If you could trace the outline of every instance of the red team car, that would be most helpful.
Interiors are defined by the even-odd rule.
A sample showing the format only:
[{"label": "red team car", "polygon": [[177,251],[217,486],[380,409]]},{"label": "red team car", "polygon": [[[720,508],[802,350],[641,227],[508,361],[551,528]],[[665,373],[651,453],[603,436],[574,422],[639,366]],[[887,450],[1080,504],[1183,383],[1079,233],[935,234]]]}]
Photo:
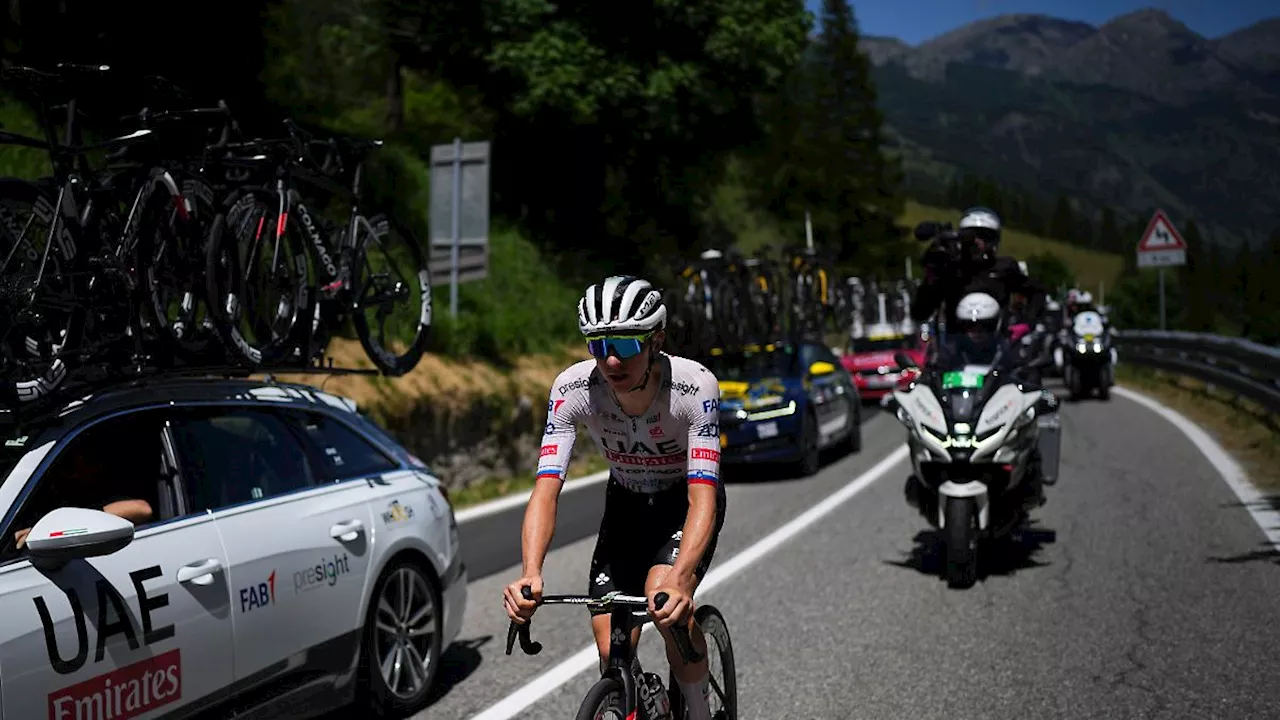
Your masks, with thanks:
[{"label": "red team car", "polygon": [[890,325],[872,325],[865,336],[851,338],[845,353],[841,358],[842,365],[853,376],[860,395],[865,401],[877,401],[891,390],[905,386],[918,372],[915,368],[900,369],[893,355],[900,351],[905,352],[921,368],[925,363],[925,342],[919,332],[904,333],[897,327]]}]

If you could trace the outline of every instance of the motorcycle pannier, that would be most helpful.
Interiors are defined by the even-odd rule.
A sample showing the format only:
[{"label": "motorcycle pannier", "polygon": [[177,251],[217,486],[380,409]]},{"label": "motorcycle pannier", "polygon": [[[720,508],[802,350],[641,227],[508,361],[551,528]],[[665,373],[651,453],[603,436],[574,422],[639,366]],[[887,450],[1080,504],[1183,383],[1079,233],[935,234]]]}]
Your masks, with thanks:
[{"label": "motorcycle pannier", "polygon": [[1053,484],[1058,479],[1061,438],[1061,418],[1055,414],[1038,418],[1038,446],[1041,458],[1042,470],[1045,484]]}]

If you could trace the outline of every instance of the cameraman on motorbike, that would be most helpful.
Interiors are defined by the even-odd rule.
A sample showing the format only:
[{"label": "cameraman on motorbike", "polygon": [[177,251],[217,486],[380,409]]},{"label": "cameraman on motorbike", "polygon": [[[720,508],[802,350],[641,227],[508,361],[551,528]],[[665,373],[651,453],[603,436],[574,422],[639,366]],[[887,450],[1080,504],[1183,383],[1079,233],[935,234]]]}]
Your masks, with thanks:
[{"label": "cameraman on motorbike", "polygon": [[[1014,293],[1026,297],[1026,305],[1021,314],[1023,318],[1034,318],[1039,316],[1047,294],[1045,287],[1024,273],[1014,258],[997,255],[1001,234],[1001,223],[997,214],[989,208],[976,207],[965,211],[957,231],[952,231],[949,225],[922,223],[916,227],[915,234],[918,240],[933,240],[922,258],[924,276],[912,304],[912,318],[919,325],[940,309],[939,318],[949,318],[954,315],[961,298],[972,293],[984,293],[994,298],[1002,308],[1009,309]],[[1011,338],[1015,342],[1028,332],[1031,326],[1021,322],[1008,328]]]}]

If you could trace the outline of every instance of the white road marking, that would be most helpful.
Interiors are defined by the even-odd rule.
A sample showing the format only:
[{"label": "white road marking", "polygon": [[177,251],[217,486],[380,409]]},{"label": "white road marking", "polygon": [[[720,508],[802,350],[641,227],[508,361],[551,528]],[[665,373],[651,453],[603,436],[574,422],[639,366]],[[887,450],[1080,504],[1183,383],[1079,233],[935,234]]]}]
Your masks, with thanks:
[{"label": "white road marking", "polygon": [[[506,496],[463,509],[455,513],[456,521],[460,524],[482,517],[488,516],[511,508],[521,506],[527,503],[532,493],[532,489],[517,494]],[[569,492],[596,484],[608,478],[609,470],[599,472],[565,481],[562,492]]]},{"label": "white road marking", "polygon": [[1210,436],[1193,422],[1174,410],[1146,395],[1130,389],[1114,386],[1111,391],[1142,405],[1163,417],[1185,434],[1214,467],[1237,496],[1273,547],[1280,551],[1280,512],[1272,508],[1265,495],[1252,485],[1243,469],[1235,459]]},{"label": "white road marking", "polygon": [[[723,563],[713,567],[699,587],[697,597],[701,598],[709,591],[784,543],[825,516],[875,482],[908,457],[905,444],[846,485],[771,533]],[[597,667],[598,659],[596,645],[592,643],[472,718],[472,720],[507,720],[515,717],[537,701],[551,693],[581,673]],[[642,633],[652,630],[652,624],[646,624]]]}]

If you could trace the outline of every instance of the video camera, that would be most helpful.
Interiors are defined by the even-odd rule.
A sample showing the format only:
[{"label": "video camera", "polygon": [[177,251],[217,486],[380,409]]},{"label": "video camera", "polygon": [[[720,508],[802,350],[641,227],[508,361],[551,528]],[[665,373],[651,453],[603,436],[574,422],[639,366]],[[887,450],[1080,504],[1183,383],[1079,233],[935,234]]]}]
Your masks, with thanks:
[{"label": "video camera", "polygon": [[[977,236],[975,232],[969,229],[955,230],[950,222],[923,221],[914,228],[914,237],[921,242],[937,242],[937,247],[948,262],[964,264],[986,259],[975,243]],[[925,264],[943,261],[944,257],[937,257],[937,252],[926,252]]]}]

